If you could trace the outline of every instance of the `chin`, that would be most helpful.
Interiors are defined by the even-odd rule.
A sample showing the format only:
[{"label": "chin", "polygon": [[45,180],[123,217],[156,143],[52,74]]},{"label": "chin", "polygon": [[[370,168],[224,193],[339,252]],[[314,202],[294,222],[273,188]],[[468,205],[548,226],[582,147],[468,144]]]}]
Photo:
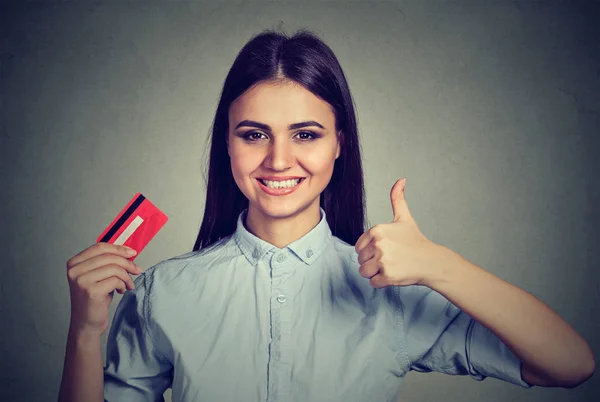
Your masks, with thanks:
[{"label": "chin", "polygon": [[296,203],[280,203],[274,202],[269,205],[250,204],[249,208],[253,208],[254,209],[266,218],[267,217],[274,219],[283,219],[295,217],[301,214],[309,209],[312,203],[305,205],[299,205]]}]

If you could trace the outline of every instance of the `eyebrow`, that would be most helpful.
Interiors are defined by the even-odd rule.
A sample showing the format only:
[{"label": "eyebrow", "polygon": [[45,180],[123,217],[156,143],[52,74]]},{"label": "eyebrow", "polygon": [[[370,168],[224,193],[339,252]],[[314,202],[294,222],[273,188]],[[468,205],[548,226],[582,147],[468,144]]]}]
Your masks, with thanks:
[{"label": "eyebrow", "polygon": [[[271,131],[271,127],[268,125],[254,121],[250,120],[243,120],[234,128],[236,129],[242,127],[253,127],[261,129],[267,131]],[[311,121],[306,121],[292,124],[287,127],[291,130],[306,127],[315,126],[324,129],[322,125],[315,121],[309,120]]]}]

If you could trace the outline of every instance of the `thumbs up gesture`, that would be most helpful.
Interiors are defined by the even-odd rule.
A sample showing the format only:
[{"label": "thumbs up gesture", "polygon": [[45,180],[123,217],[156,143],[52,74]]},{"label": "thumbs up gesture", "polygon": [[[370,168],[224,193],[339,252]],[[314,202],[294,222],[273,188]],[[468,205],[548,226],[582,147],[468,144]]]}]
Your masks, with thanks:
[{"label": "thumbs up gesture", "polygon": [[409,210],[404,193],[406,178],[397,181],[391,190],[390,197],[393,213],[393,221],[389,223],[376,225],[361,235],[355,245],[355,249],[358,254],[359,270],[360,275],[370,279],[371,286],[378,288],[395,285],[405,286],[410,285],[428,285],[428,279],[432,277],[443,263],[449,249],[431,242],[420,231]]}]

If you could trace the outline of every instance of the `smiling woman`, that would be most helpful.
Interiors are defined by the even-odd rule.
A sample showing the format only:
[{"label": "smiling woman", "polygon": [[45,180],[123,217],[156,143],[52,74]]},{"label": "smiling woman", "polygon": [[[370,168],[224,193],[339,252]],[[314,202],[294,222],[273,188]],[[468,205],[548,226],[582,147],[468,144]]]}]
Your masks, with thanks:
[{"label": "smiling woman", "polygon": [[[240,52],[227,75],[213,124],[205,211],[203,221],[193,250],[200,250],[234,233],[238,216],[243,210],[248,209],[249,230],[266,236],[264,224],[269,225],[273,218],[278,218],[278,230],[267,238],[276,245],[282,245],[315,225],[320,219],[319,208],[323,209],[333,235],[352,245],[364,231],[365,203],[363,176],[353,100],[343,71],[331,49],[312,33],[301,31],[291,37],[275,32],[266,32],[251,39]],[[289,191],[276,182],[292,178],[301,178],[296,191]],[[259,182],[260,177],[273,183]]]},{"label": "smiling woman", "polygon": [[341,67],[330,48],[314,35],[304,31],[292,36],[267,31],[251,39],[239,53],[225,81],[213,124],[204,217],[193,251],[150,267],[129,287],[115,313],[107,344],[107,360],[103,380],[100,374],[100,336],[107,324],[107,309],[113,289],[124,289],[127,275],[116,268],[125,266],[125,250],[102,244],[73,257],[68,263],[73,313],[60,400],[102,400],[102,386],[105,401],[158,401],[169,387],[175,401],[395,401],[399,385],[409,370],[468,375],[480,381],[489,376],[527,388],[533,385],[573,387],[591,377],[595,365],[589,346],[565,321],[535,297],[481,269],[446,247],[433,243],[422,234],[412,216],[404,194],[406,180],[398,180],[389,194],[395,219],[389,224],[377,225],[365,231],[363,177],[353,101]]},{"label": "smiling woman", "polygon": [[330,182],[335,162],[340,154],[340,138],[335,126],[335,116],[328,104],[293,81],[279,81],[261,83],[246,92],[232,104],[229,114],[229,131],[227,143],[233,177],[239,189],[249,201],[246,223],[249,230],[258,237],[278,247],[283,247],[309,232],[320,220],[320,196]]}]

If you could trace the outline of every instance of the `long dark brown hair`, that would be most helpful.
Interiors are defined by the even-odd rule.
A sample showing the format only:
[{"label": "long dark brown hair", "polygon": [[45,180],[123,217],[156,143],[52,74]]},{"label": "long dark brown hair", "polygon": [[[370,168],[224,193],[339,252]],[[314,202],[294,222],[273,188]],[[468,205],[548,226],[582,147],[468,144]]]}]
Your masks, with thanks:
[{"label": "long dark brown hair", "polygon": [[202,223],[193,250],[204,249],[235,232],[238,215],[248,206],[248,200],[238,188],[232,174],[226,143],[228,131],[228,115],[231,104],[250,88],[261,82],[284,79],[296,82],[333,107],[337,132],[341,131],[340,156],[336,159],[331,180],[320,196],[320,205],[324,210],[333,235],[353,246],[365,229],[365,204],[364,183],[355,111],[351,94],[343,71],[333,51],[313,33],[302,29],[291,37],[284,33],[268,30],[254,36],[239,52],[225,80],[212,127],[205,209]]}]

